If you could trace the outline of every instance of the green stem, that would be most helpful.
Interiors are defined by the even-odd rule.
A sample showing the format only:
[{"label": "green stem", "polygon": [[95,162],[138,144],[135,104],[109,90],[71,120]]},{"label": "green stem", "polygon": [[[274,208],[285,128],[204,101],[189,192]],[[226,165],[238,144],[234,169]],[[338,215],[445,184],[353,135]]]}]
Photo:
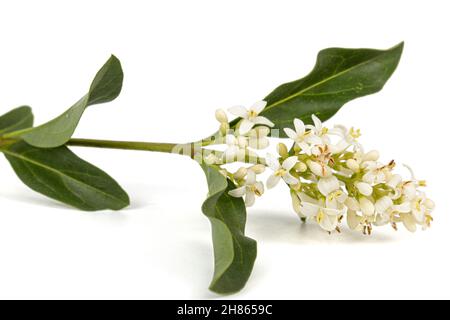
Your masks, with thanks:
[{"label": "green stem", "polygon": [[192,157],[192,145],[190,144],[159,143],[146,142],[126,141],[99,140],[89,139],[78,139],[74,138],[69,140],[65,145],[73,146],[88,147],[103,148],[116,149],[133,150],[150,151],[168,153],[183,154],[184,149],[188,151],[186,155]]},{"label": "green stem", "polygon": [[[156,152],[171,153],[188,156],[194,158],[195,154],[199,152],[203,153],[215,153],[220,159],[223,155],[221,151],[208,150],[203,148],[199,145],[194,143],[183,144],[165,143],[142,142],[128,141],[97,140],[91,139],[80,139],[72,138],[65,145],[72,146],[102,148],[115,149],[132,150],[151,151]],[[265,159],[255,156],[251,156],[247,154],[244,160],[246,163],[259,164],[266,164]],[[230,162],[234,162],[238,159],[235,159]]]}]

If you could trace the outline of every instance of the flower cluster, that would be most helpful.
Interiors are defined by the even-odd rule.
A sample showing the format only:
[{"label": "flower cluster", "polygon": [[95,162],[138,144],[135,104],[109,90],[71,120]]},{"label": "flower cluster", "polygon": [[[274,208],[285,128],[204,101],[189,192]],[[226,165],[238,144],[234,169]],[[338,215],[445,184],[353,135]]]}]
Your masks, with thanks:
[{"label": "flower cluster", "polygon": [[[288,146],[281,142],[277,147],[278,156],[267,154],[265,160],[248,168],[243,167],[233,173],[226,172],[227,176],[236,184],[236,188],[228,193],[234,197],[245,197],[246,206],[254,205],[255,197],[264,194],[264,184],[257,180],[257,175],[263,173],[267,166],[273,171],[266,183],[268,189],[274,188],[281,180],[289,187],[294,211],[304,220],[312,220],[327,232],[340,231],[340,224],[345,220],[351,229],[361,231],[365,234],[371,234],[373,226],[391,225],[395,230],[400,222],[412,233],[420,226],[424,229],[431,225],[434,203],[419,189],[426,185],[425,181],[416,179],[411,169],[405,166],[411,173],[411,178],[405,179],[394,171],[396,164],[393,160],[386,164],[379,161],[379,152],[374,150],[366,153],[358,141],[360,130],[338,126],[331,129],[325,128],[319,118],[313,115],[311,124],[306,125],[301,119],[295,119],[292,128],[285,128],[284,133],[291,142]],[[240,156],[244,157],[254,150],[263,149],[269,145],[268,135],[273,124],[266,118],[258,116],[267,104],[263,101],[255,104],[248,110],[242,107],[235,107],[228,110],[239,118],[234,132],[230,129],[227,114],[222,110],[218,110],[215,115],[220,124],[220,132],[228,148],[223,153],[223,163],[235,161]]]}]

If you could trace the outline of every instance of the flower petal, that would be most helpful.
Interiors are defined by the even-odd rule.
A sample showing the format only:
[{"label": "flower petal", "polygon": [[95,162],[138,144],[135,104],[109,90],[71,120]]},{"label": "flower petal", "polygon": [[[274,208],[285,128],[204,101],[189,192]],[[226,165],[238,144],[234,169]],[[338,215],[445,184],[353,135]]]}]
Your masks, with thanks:
[{"label": "flower petal", "polygon": [[277,185],[281,178],[279,177],[281,176],[271,175],[268,179],[266,184],[268,189],[272,189],[273,188]]},{"label": "flower petal", "polygon": [[247,191],[246,194],[245,199],[245,203],[246,207],[252,207],[255,202],[255,194],[253,192],[249,191]]},{"label": "flower petal", "polygon": [[294,119],[294,126],[297,133],[297,135],[303,135],[305,132],[305,125],[303,121],[299,119],[295,118],[297,119]]},{"label": "flower petal", "polygon": [[252,185],[256,183],[256,173],[252,170],[247,170],[246,186],[247,185]]},{"label": "flower petal", "polygon": [[235,106],[228,109],[228,111],[232,114],[239,117],[243,118],[247,118],[248,116],[248,111],[245,107],[241,106]]},{"label": "flower petal", "polygon": [[255,186],[256,189],[260,196],[261,195],[264,193],[264,184],[261,182],[256,182],[254,186]]},{"label": "flower petal", "polygon": [[320,207],[317,205],[312,203],[306,202],[301,202],[300,211],[305,217],[311,217],[316,216],[319,211]]},{"label": "flower petal", "polygon": [[237,188],[229,191],[228,194],[233,197],[239,198],[244,196],[246,192],[246,187],[244,186]]},{"label": "flower petal", "polygon": [[264,126],[273,127],[274,125],[275,124],[268,119],[268,118],[262,116],[258,116],[254,118],[253,121],[255,124],[264,125]]},{"label": "flower petal", "polygon": [[335,230],[338,224],[338,216],[336,215],[331,216],[324,213],[325,214],[322,214],[320,219],[318,218],[317,220],[321,228],[328,232],[331,232]]},{"label": "flower petal", "polygon": [[364,216],[373,216],[375,212],[375,207],[373,203],[368,199],[364,197],[359,200],[359,205],[360,203],[361,210]]},{"label": "flower petal", "polygon": [[243,119],[239,124],[239,129],[238,129],[240,134],[243,135],[247,133],[254,127],[255,123],[247,119]]},{"label": "flower petal", "polygon": [[320,192],[325,196],[339,189],[340,188],[339,181],[335,176],[330,176],[332,177],[325,178],[321,178],[318,183],[317,185]]},{"label": "flower petal", "polygon": [[250,110],[255,112],[257,114],[261,113],[264,109],[266,107],[267,103],[266,101],[259,101],[255,103],[250,107]]},{"label": "flower petal", "polygon": [[293,129],[289,128],[285,128],[283,129],[285,133],[290,139],[294,140],[294,141],[298,139],[298,135]]},{"label": "flower petal", "polygon": [[282,166],[285,170],[289,171],[295,166],[298,161],[298,157],[296,156],[291,156],[283,161]]},{"label": "flower petal", "polygon": [[376,211],[380,214],[381,214],[385,212],[394,205],[392,199],[387,196],[385,196],[376,201],[375,206]]},{"label": "flower petal", "polygon": [[415,232],[417,229],[416,223],[414,217],[410,214],[402,214],[401,217],[403,223],[407,230],[411,232]]},{"label": "flower petal", "polygon": [[351,210],[348,210],[347,215],[347,225],[348,225],[350,229],[354,230],[358,228],[359,227],[362,220],[362,217],[358,216],[355,211]]},{"label": "flower petal", "polygon": [[274,171],[278,170],[280,167],[279,159],[273,155],[268,153],[266,156],[266,162],[269,167]]},{"label": "flower petal", "polygon": [[285,173],[287,174],[283,175],[283,180],[288,184],[294,185],[298,183],[299,182],[298,179],[297,179],[290,174],[289,173]]},{"label": "flower petal", "polygon": [[322,129],[322,123],[320,119],[315,115],[313,113],[312,117],[313,123],[314,121],[314,126],[316,127],[317,131],[321,131]]}]

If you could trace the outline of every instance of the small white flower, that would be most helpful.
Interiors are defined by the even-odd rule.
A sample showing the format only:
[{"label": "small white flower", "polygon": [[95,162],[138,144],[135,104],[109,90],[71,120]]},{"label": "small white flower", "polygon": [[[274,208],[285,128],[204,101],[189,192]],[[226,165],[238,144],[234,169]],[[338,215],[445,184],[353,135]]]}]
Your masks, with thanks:
[{"label": "small white flower", "polygon": [[243,186],[237,188],[229,191],[229,195],[239,198],[245,196],[245,203],[247,207],[251,207],[255,202],[255,196],[261,196],[264,192],[264,186],[262,182],[256,181],[256,173],[252,170],[247,170],[247,177]]},{"label": "small white flower", "polygon": [[296,164],[298,160],[297,156],[293,156],[288,158],[284,160],[282,164],[279,163],[279,159],[268,153],[266,160],[268,165],[274,172],[267,180],[267,187],[270,189],[277,185],[281,178],[288,184],[293,185],[298,183],[298,180],[289,173]]},{"label": "small white flower", "polygon": [[285,128],[284,131],[288,137],[294,141],[302,150],[304,152],[308,155],[312,155],[312,149],[314,146],[322,144],[322,139],[315,135],[314,130],[308,130],[307,132],[304,122],[299,119],[294,119],[294,124],[295,130],[289,128]]},{"label": "small white flower", "polygon": [[330,139],[328,135],[327,136],[328,130],[326,127],[324,127],[322,122],[321,121],[317,116],[313,114],[311,117],[313,121],[314,125],[306,125],[305,127],[313,132],[315,136],[319,137],[321,140],[321,144],[326,145],[331,143]]},{"label": "small white flower", "polygon": [[229,112],[234,115],[242,118],[243,120],[240,122],[239,129],[240,134],[245,134],[249,132],[255,125],[262,125],[271,127],[275,125],[268,119],[264,117],[259,115],[264,109],[268,103],[265,101],[259,101],[252,106],[248,109],[242,106],[236,106],[228,109]]},{"label": "small white flower", "polygon": [[329,130],[329,134],[335,135],[343,138],[335,145],[330,146],[330,151],[334,154],[340,153],[352,146],[357,150],[362,151],[363,149],[361,145],[357,140],[361,135],[360,129],[356,130],[352,127],[353,128],[348,129],[344,126],[340,125],[336,125],[333,129]]},{"label": "small white flower", "polygon": [[338,227],[339,221],[340,216],[344,214],[345,209],[328,208],[323,199],[319,200],[314,199],[303,193],[299,193],[298,195],[301,200],[301,205],[299,209],[300,213],[305,217],[310,218],[314,218],[321,228],[328,232],[332,232]]},{"label": "small white flower", "polygon": [[245,147],[246,149],[248,143],[246,138],[242,136],[227,135],[225,139],[226,139],[227,148],[224,152],[224,155],[226,159],[233,159],[237,157],[240,158],[244,156],[245,156]]},{"label": "small white flower", "polygon": [[426,197],[424,193],[420,192],[417,196],[411,203],[411,210],[413,215],[417,222],[418,223],[424,226],[430,223],[426,220],[429,219],[431,213],[435,206],[433,201],[427,198]]}]

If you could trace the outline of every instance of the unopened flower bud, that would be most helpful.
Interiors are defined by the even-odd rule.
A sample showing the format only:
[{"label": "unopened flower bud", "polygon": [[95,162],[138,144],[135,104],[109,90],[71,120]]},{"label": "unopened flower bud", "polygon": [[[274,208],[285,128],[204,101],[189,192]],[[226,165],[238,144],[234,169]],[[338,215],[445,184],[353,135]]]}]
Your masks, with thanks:
[{"label": "unopened flower bud", "polygon": [[247,168],[243,167],[242,167],[238,169],[233,175],[236,180],[239,180],[244,179],[244,178],[247,174]]},{"label": "unopened flower bud", "polygon": [[287,158],[289,155],[288,156],[288,151],[287,146],[283,143],[279,143],[277,146],[277,151],[279,155],[283,158]]},{"label": "unopened flower bud", "polygon": [[302,173],[307,171],[307,166],[306,164],[302,162],[298,162],[295,166],[296,167],[294,167],[296,171]]},{"label": "unopened flower bud", "polygon": [[260,174],[264,172],[266,167],[264,165],[260,164],[257,164],[249,168],[251,169],[251,170],[257,174]]},{"label": "unopened flower bud", "polygon": [[228,119],[227,115],[223,109],[217,109],[215,113],[215,116],[218,122],[223,123],[228,123]]},{"label": "unopened flower bud", "polygon": [[359,165],[356,160],[352,159],[348,159],[346,162],[347,167],[354,172],[359,172],[360,168]]},{"label": "unopened flower bud", "polygon": [[365,196],[369,196],[372,195],[373,191],[373,189],[369,184],[362,182],[359,182],[355,183],[355,185],[358,190],[361,194]]},{"label": "unopened flower bud", "polygon": [[291,190],[290,195],[291,193],[292,205],[294,210],[300,217],[304,217],[303,216],[301,213],[301,201],[299,197],[295,191],[293,190]]},{"label": "unopened flower bud", "polygon": [[367,153],[363,156],[363,161],[376,161],[378,160],[380,156],[378,151],[377,150],[373,150]]}]

